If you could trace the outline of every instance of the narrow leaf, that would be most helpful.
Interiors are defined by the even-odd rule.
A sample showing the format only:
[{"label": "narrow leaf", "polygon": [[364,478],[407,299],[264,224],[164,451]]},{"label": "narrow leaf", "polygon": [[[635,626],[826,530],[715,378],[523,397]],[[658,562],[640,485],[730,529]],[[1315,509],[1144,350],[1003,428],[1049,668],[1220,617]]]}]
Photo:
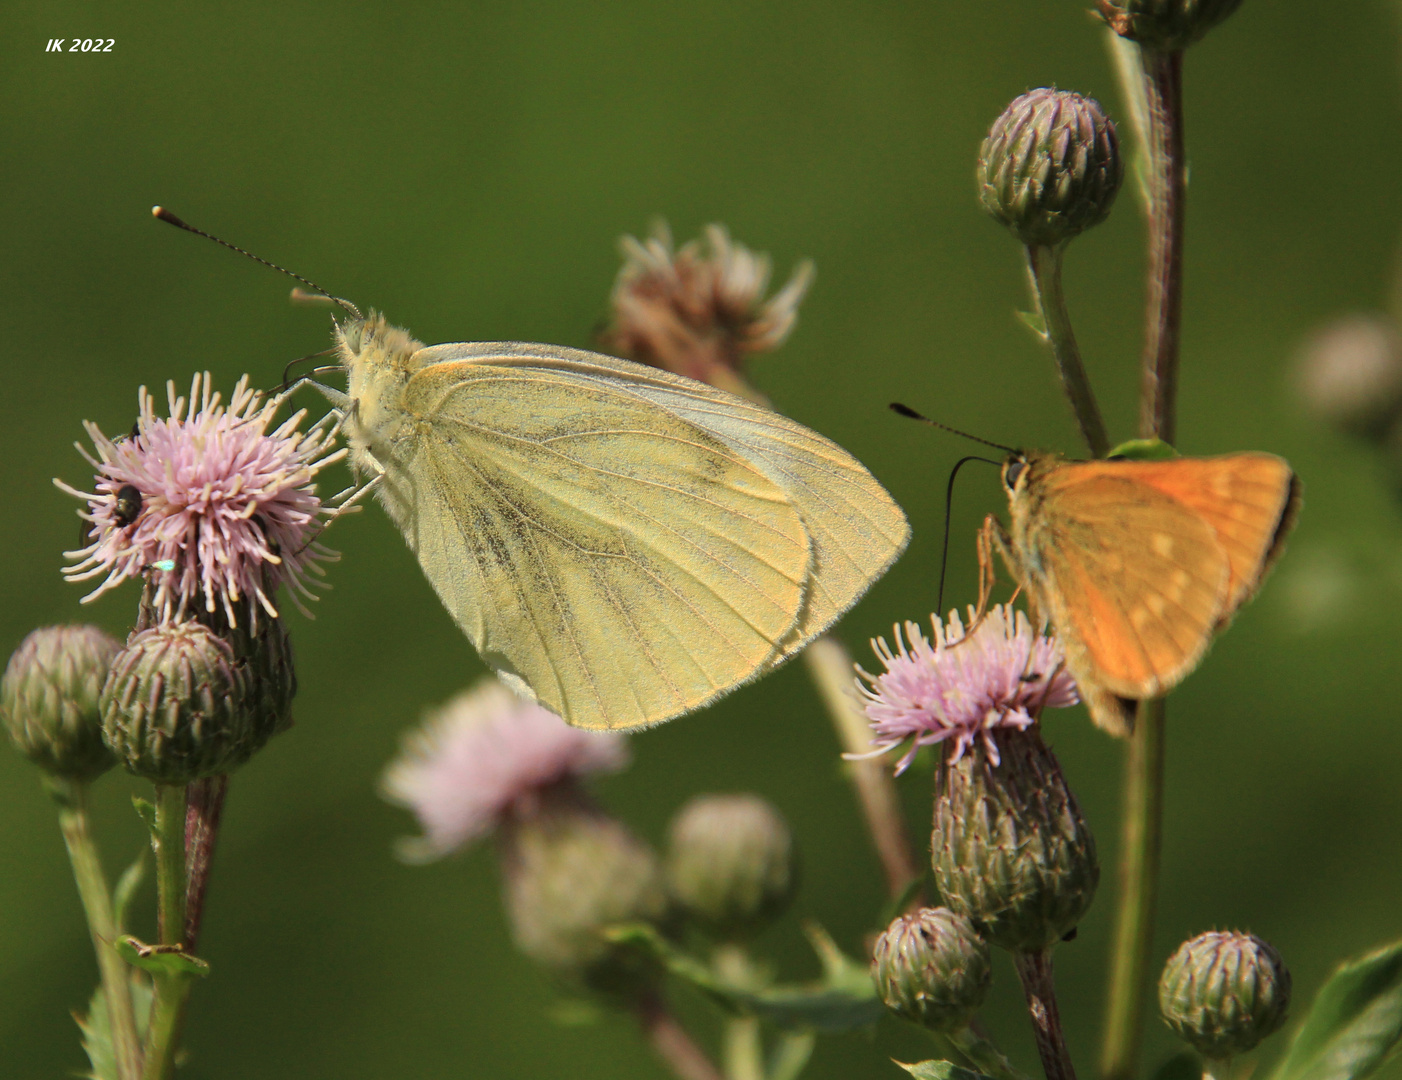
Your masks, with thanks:
[{"label": "narrow leaf", "polygon": [[130,935],[117,938],[114,946],[119,955],[133,966],[157,976],[208,976],[209,966],[207,962],[185,952],[178,945],[149,945]]},{"label": "narrow leaf", "polygon": [[1048,336],[1044,320],[1039,314],[1029,311],[1017,311],[1017,318],[1041,340],[1045,342]]},{"label": "narrow leaf", "polygon": [[794,1032],[783,1032],[779,1037],[770,1056],[767,1071],[767,1080],[796,1080],[806,1066],[812,1054],[817,1039],[812,1031]]},{"label": "narrow leaf", "polygon": [[99,986],[92,996],[87,1016],[79,1016],[75,1013],[74,1018],[81,1030],[83,1048],[88,1057],[91,1068],[89,1072],[82,1075],[88,1080],[120,1080],[113,1047],[106,998],[103,988]]},{"label": "narrow leaf", "polygon": [[947,1060],[929,1060],[912,1064],[894,1062],[918,1080],[989,1080],[984,1074],[959,1066]]},{"label": "narrow leaf", "polygon": [[1112,459],[1133,460],[1170,460],[1179,456],[1175,448],[1167,443],[1154,438],[1128,440],[1117,445],[1110,450],[1107,457]]},{"label": "narrow leaf", "polygon": [[1396,1050],[1402,1037],[1402,940],[1344,963],[1320,990],[1286,1057],[1274,1071],[1271,1080],[1360,1080],[1375,1071]]},{"label": "narrow leaf", "polygon": [[135,860],[128,866],[119,879],[113,892],[113,909],[115,926],[119,932],[125,929],[127,918],[131,903],[144,877],[146,867],[147,851],[143,848]]},{"label": "narrow leaf", "polygon": [[157,834],[157,822],[155,805],[151,801],[141,797],[133,795],[131,800],[138,815],[147,826],[154,839]]}]

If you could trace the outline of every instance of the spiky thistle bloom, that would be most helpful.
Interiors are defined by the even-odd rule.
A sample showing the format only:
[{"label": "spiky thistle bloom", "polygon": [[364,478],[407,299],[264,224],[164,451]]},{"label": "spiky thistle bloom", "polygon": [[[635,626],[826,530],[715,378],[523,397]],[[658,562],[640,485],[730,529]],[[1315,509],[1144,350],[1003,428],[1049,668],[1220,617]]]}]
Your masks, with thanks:
[{"label": "spiky thistle bloom", "polygon": [[276,618],[272,593],[285,581],[296,605],[305,612],[297,593],[310,598],[320,562],[337,556],[315,541],[326,514],[313,482],[318,472],[344,455],[344,450],[331,452],[334,436],[330,416],[299,432],[305,409],[272,428],[279,402],[249,388],[247,375],[239,380],[227,404],[212,388],[208,372],[194,375],[189,398],[178,397],[173,382],[168,383],[168,417],[158,416],[152,395],[140,388],[138,420],[131,436],[111,440],[89,421],[84,423],[98,457],[77,446],[96,472],[94,492],[82,492],[57,479],[54,484],[88,504],[79,516],[89,523],[86,547],[65,554],[77,562],[63,571],[71,581],[103,580],[83,601],[91,601],[130,578],[151,577],[151,598],[158,622],[169,622],[200,612],[219,613],[233,626],[244,607],[255,625],[259,609]]},{"label": "spiky thistle bloom", "polygon": [[704,241],[694,240],[675,250],[668,226],[659,222],[645,242],[626,235],[620,243],[624,260],[611,297],[611,324],[602,336],[605,347],[618,354],[733,391],[746,392],[739,370],[745,355],[777,349],[796,324],[798,306],[812,281],[812,263],[800,263],[785,286],[770,298],[763,297],[771,274],[770,259],[732,240],[723,225],[707,226]]},{"label": "spiky thistle bloom", "polygon": [[403,844],[401,851],[410,860],[425,861],[447,855],[489,832],[516,803],[562,781],[599,772],[616,771],[627,765],[628,751],[622,734],[577,730],[540,705],[519,698],[494,678],[487,678],[428,715],[419,730],[408,735],[400,755],[388,768],[381,784],[384,797],[415,812],[425,835]]},{"label": "spiky thistle bloom", "polygon": [[895,650],[882,637],[871,644],[887,670],[875,676],[860,668],[858,685],[873,732],[874,757],[910,740],[910,747],[897,763],[897,774],[908,768],[920,746],[954,740],[953,761],[957,761],[978,739],[983,742],[994,765],[1000,760],[994,734],[998,728],[1027,729],[1043,707],[1066,707],[1078,703],[1075,681],[1065,670],[1061,648],[1052,636],[1037,633],[1024,613],[1006,605],[994,605],[979,622],[973,608],[968,609],[972,631],[966,630],[956,610],[945,624],[932,615],[933,644],[913,621],[894,628]]}]

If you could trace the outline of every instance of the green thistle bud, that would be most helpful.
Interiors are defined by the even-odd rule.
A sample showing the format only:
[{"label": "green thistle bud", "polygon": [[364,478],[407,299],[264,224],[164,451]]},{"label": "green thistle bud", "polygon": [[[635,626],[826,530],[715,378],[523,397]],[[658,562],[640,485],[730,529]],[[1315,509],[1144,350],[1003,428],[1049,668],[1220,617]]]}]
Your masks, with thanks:
[{"label": "green thistle bud", "polygon": [[701,927],[718,938],[731,939],[752,934],[782,913],[791,901],[797,885],[797,863],[789,827],[779,812],[763,799],[751,794],[721,795],[700,795],[687,803],[672,822],[667,870],[672,895]]},{"label": "green thistle bud", "polygon": [[103,731],[107,744],[128,771],[162,784],[184,784],[201,777],[231,772],[288,724],[287,710],[277,706],[290,700],[290,660],[285,635],[268,627],[259,638],[267,647],[240,658],[231,644],[197,621],[160,625],[134,635],[114,661],[102,694]]},{"label": "green thistle bud", "polygon": [[563,977],[602,991],[630,995],[648,986],[658,976],[652,965],[633,950],[609,942],[600,932],[615,923],[662,921],[668,907],[661,866],[654,852],[619,822],[605,813],[571,781],[563,781],[513,802],[500,834],[506,908],[517,947],[527,956]]},{"label": "green thistle bud", "polygon": [[934,1031],[953,1032],[965,1028],[985,999],[992,977],[990,948],[968,919],[944,907],[923,909],[895,919],[877,941],[873,950],[872,975],[879,995],[891,1010]]},{"label": "green thistle bud", "polygon": [[1159,1004],[1166,1023],[1206,1058],[1222,1060],[1250,1050],[1285,1023],[1290,998],[1291,977],[1278,952],[1268,943],[1253,935],[1237,932],[1208,932],[1184,942],[1167,962],[1159,983]]},{"label": "green thistle bud", "polygon": [[118,641],[94,626],[76,625],[42,628],[29,634],[10,658],[0,685],[0,714],[12,740],[23,754],[49,773],[79,780],[91,780],[113,766],[113,758],[103,741],[99,695],[111,664],[121,647]]},{"label": "green thistle bud", "polygon": [[1242,0],[1097,0],[1099,12],[1105,21],[1117,34],[1138,43],[1144,48],[1163,53],[1179,51],[1199,40],[1211,29],[1234,13]]},{"label": "green thistle bud", "polygon": [[1090,906],[1100,876],[1094,840],[1056,760],[1034,726],[1025,730],[999,729],[996,754],[985,741],[976,742],[958,761],[942,760],[936,772],[932,862],[937,887],[949,907],[969,918],[989,941],[1013,952],[1037,952],[1051,948],[1075,927]]},{"label": "green thistle bud", "polygon": [[1039,87],[1016,98],[995,121],[981,147],[977,171],[980,197],[983,207],[1027,245],[1053,247],[1065,243],[1106,218],[1120,188],[1123,172],[1115,127],[1096,101],[1073,92]]}]

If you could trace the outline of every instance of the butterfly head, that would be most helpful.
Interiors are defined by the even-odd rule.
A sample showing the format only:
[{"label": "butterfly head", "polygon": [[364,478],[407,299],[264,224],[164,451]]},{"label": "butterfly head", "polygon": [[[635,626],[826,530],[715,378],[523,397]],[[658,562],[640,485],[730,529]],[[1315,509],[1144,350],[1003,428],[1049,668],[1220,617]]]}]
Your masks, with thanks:
[{"label": "butterfly head", "polygon": [[348,432],[353,446],[373,445],[392,438],[405,415],[401,403],[404,388],[416,367],[414,358],[424,347],[406,331],[390,324],[373,309],[366,318],[348,318],[337,324],[335,334],[337,357],[346,371],[348,380],[347,393],[353,404],[354,411],[348,422]]}]

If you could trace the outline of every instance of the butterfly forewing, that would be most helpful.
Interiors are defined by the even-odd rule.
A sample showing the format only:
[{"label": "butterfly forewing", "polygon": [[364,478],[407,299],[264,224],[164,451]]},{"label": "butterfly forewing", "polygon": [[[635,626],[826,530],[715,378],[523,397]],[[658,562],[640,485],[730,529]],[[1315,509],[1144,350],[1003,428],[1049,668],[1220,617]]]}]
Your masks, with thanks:
[{"label": "butterfly forewing", "polygon": [[1014,511],[1014,542],[1037,597],[1065,642],[1072,674],[1120,696],[1139,699],[1159,694],[1185,676],[1203,653],[1224,606],[1229,574],[1227,556],[1208,525],[1183,504],[1125,474],[1121,463],[1082,463],[1050,470],[1042,483],[1040,512],[1029,517]]},{"label": "butterfly forewing", "polygon": [[[406,388],[405,411],[419,419],[411,440],[387,464],[387,501],[436,590],[487,661],[526,682],[542,702],[580,727],[623,728],[656,722],[697,707],[760,672],[790,637],[804,605],[813,555],[804,522],[783,488],[717,437],[619,384],[563,365],[521,364],[521,358],[478,345],[435,347],[441,361],[420,369]],[[442,357],[448,349],[472,359]]]}]

